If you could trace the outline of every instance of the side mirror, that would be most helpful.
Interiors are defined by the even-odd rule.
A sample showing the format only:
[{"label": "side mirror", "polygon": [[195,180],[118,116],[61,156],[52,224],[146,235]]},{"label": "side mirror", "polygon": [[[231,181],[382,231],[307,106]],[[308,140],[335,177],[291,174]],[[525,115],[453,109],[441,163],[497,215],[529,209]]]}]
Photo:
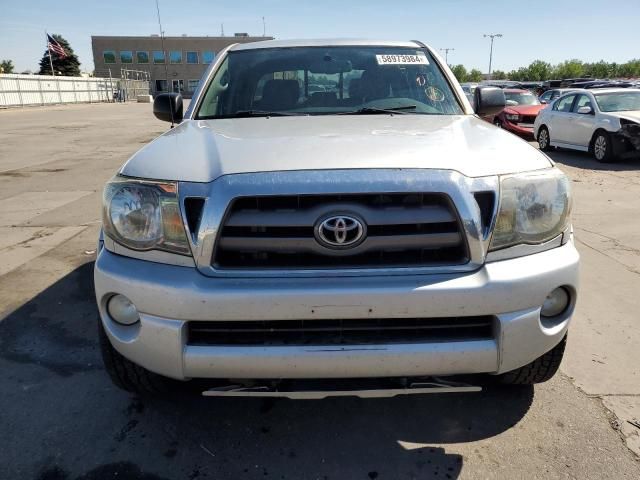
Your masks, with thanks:
[{"label": "side mirror", "polygon": [[164,93],[156,96],[153,106],[153,113],[159,120],[176,123],[180,123],[183,118],[183,101],[182,96],[178,93]]},{"label": "side mirror", "polygon": [[506,101],[504,93],[502,89],[497,87],[478,87],[475,91],[475,110],[477,115],[481,117],[494,116],[501,112],[504,108],[506,104]]},{"label": "side mirror", "polygon": [[548,101],[544,99],[540,99],[540,103],[543,104],[548,104]]},{"label": "side mirror", "polygon": [[592,108],[588,106],[582,106],[584,107],[579,107],[577,111],[578,114],[589,115],[587,114],[592,114],[593,112]]}]

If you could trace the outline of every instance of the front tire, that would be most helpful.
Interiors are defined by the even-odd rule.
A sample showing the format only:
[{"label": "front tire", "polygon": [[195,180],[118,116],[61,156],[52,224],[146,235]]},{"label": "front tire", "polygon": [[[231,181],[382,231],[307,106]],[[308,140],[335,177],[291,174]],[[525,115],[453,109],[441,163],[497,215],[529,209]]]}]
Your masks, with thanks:
[{"label": "front tire", "polygon": [[493,122],[494,125],[499,128],[503,128],[503,125],[499,118],[495,118]]},{"label": "front tire", "polygon": [[104,330],[103,325],[99,321],[99,343],[105,368],[113,384],[123,390],[143,395],[156,395],[166,393],[170,391],[175,382],[170,379],[149,371],[125,358],[112,346]]},{"label": "front tire", "polygon": [[552,349],[529,364],[517,369],[499,376],[500,383],[510,385],[531,385],[545,382],[552,378],[557,372],[562,361],[566,345],[567,336],[565,335],[561,342]]},{"label": "front tire", "polygon": [[606,132],[601,130],[597,132],[594,136],[592,144],[592,150],[594,157],[598,162],[605,163],[609,163],[615,160],[613,153],[613,146],[610,135]]},{"label": "front tire", "polygon": [[550,140],[550,136],[547,127],[542,126],[538,133],[538,142],[540,150],[547,151],[551,150]]}]

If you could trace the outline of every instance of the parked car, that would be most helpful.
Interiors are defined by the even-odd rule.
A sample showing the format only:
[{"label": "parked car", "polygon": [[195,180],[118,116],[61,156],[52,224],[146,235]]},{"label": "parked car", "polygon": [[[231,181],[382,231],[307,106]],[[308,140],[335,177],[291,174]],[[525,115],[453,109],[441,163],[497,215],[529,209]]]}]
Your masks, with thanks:
[{"label": "parked car", "polygon": [[521,136],[533,138],[533,128],[535,119],[544,106],[533,93],[527,90],[519,89],[504,89],[506,104],[505,108],[497,115],[484,118],[499,127]]},{"label": "parked car", "polygon": [[575,82],[569,86],[573,89],[578,89],[611,88],[627,88],[635,86],[629,82],[606,80],[592,80],[590,81],[585,81]]},{"label": "parked car", "polygon": [[[104,187],[102,231],[95,268],[95,289],[100,315],[100,343],[106,369],[117,386],[136,392],[156,392],[190,379],[209,396],[282,396],[312,398],[334,395],[391,396],[396,394],[478,390],[461,374],[489,374],[505,384],[531,384],[549,380],[559,368],[577,295],[579,257],[572,240],[570,182],[543,153],[475,116],[498,114],[506,105],[502,89],[476,88],[475,113],[449,68],[432,49],[419,42],[326,40],[238,43],[222,51],[204,75],[185,115],[180,94],[159,94],[153,103],[156,117],[178,125],[137,151]],[[353,78],[347,87],[339,80],[338,95],[305,96],[306,84],[318,76],[340,79]]]},{"label": "parked car", "polygon": [[636,157],[640,156],[640,89],[624,88],[606,89],[578,90],[565,95],[555,100],[551,106],[540,113],[535,122],[535,136],[542,150],[559,147],[591,152],[599,162],[610,162],[618,159]]},{"label": "parked car", "polygon": [[476,89],[479,85],[478,83],[474,82],[465,82],[460,84],[462,89],[464,92],[472,95],[474,94]]},{"label": "parked car", "polygon": [[545,91],[542,95],[541,94],[538,98],[541,104],[548,104],[566,93],[573,91],[574,89],[569,88],[563,89],[565,88],[556,88]]}]

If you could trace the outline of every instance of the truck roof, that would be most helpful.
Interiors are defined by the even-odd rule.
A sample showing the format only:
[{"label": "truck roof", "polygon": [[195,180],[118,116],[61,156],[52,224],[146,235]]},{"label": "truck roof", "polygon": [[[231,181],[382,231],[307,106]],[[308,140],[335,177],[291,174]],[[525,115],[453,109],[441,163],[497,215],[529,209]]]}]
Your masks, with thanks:
[{"label": "truck roof", "polygon": [[361,39],[346,39],[302,39],[280,40],[269,40],[238,44],[231,46],[229,51],[235,51],[259,49],[274,48],[303,47],[345,46],[371,46],[394,47],[401,47],[420,48],[421,46],[415,41],[397,41],[383,40]]}]

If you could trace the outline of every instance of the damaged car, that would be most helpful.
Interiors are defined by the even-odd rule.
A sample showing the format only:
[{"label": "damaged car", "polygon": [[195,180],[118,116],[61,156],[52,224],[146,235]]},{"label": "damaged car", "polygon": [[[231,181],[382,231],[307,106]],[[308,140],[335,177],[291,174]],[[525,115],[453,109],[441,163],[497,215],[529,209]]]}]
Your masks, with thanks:
[{"label": "damaged car", "polygon": [[606,88],[604,89],[582,90],[573,91],[559,98],[548,108],[542,110],[535,121],[534,133],[541,149],[546,150],[556,147],[578,150],[592,153],[597,161],[606,163],[629,158],[640,158],[640,89],[620,88]]}]

